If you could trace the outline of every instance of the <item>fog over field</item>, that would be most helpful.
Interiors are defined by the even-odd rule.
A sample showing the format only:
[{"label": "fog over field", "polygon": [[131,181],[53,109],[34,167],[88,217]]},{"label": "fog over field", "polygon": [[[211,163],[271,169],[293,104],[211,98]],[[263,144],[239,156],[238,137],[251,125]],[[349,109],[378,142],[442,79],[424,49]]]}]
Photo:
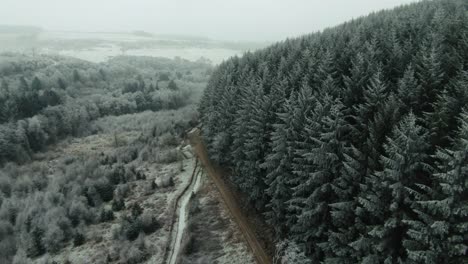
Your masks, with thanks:
[{"label": "fog over field", "polygon": [[142,30],[162,34],[176,34],[198,36],[203,36],[215,39],[235,41],[276,41],[323,29],[372,12],[416,1],[412,0],[355,0],[351,1],[343,0],[294,0],[290,1],[280,0],[239,0],[235,1],[219,0],[199,0],[195,1],[183,0],[98,0],[82,0],[78,1],[70,0],[2,0],[0,11],[0,24],[10,24],[37,25],[51,30],[84,31],[103,31],[108,32]]},{"label": "fog over field", "polygon": [[[194,61],[202,57],[208,59],[214,64],[218,64],[225,59],[264,47],[273,42],[317,31],[375,11],[415,1],[407,0],[389,0],[379,1],[367,0],[345,1],[341,0],[323,1],[309,1],[305,0],[281,1],[256,0],[224,1],[209,0],[193,1],[144,0],[132,1],[128,0],[74,1],[45,0],[41,1],[27,0],[2,0],[0,12],[0,51],[16,51],[66,55],[95,62],[100,62],[117,55],[143,55],[173,58],[177,56]],[[26,32],[1,25],[13,25],[32,26],[37,27]]]}]

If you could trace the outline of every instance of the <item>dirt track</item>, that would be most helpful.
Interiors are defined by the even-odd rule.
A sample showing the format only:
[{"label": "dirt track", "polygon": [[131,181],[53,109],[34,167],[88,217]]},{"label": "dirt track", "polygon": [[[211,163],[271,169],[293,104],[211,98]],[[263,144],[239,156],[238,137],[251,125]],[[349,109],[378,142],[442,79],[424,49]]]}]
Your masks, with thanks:
[{"label": "dirt track", "polygon": [[257,262],[261,264],[271,264],[272,260],[260,243],[256,236],[252,226],[242,212],[233,194],[225,183],[222,177],[222,173],[214,167],[208,157],[206,148],[200,135],[200,131],[198,129],[194,129],[189,134],[189,138],[194,151],[202,165],[205,171],[214,182],[222,197],[224,202],[236,224],[237,224],[253,253]]},{"label": "dirt track", "polygon": [[198,176],[197,172],[198,170],[198,159],[194,166],[194,168],[190,180],[181,193],[177,195],[177,197],[172,210],[172,220],[169,233],[169,239],[163,255],[163,263],[175,263],[178,257],[180,248],[180,240],[184,231],[185,223],[182,223],[181,220],[185,222],[185,208],[180,212],[181,206],[185,206],[188,204],[182,205],[180,203],[184,196],[188,196],[188,200],[189,199],[196,185],[196,179]]}]

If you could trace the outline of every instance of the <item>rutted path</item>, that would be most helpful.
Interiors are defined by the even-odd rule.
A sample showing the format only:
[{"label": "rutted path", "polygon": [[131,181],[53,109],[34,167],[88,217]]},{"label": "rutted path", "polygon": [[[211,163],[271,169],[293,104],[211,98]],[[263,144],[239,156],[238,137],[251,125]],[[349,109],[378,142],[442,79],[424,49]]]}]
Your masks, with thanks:
[{"label": "rutted path", "polygon": [[211,163],[208,157],[206,149],[200,136],[200,131],[197,129],[193,129],[189,134],[190,142],[194,152],[203,166],[204,170],[215,183],[222,197],[225,204],[234,220],[235,221],[253,253],[258,264],[271,264],[272,260],[260,243],[255,234],[254,229],[243,214],[233,194],[223,181],[221,174]]},{"label": "rutted path", "polygon": [[200,172],[198,165],[198,161],[197,159],[189,184],[182,193],[177,200],[176,205],[177,214],[176,212],[177,221],[176,219],[173,224],[170,236],[170,244],[169,251],[167,255],[167,264],[175,264],[180,254],[181,247],[183,234],[186,227],[187,219],[187,208],[192,194],[197,192],[200,186],[200,181],[201,177]]}]

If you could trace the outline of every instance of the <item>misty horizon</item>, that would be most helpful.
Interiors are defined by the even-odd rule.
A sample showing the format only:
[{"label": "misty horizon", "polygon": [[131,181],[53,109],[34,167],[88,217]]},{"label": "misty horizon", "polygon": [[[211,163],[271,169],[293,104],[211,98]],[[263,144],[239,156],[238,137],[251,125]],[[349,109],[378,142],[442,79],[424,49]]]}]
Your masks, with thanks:
[{"label": "misty horizon", "polygon": [[48,31],[89,32],[124,32],[143,31],[158,35],[185,36],[203,37],[217,40],[267,42],[277,41],[319,31],[380,10],[392,8],[417,1],[413,0],[395,0],[375,1],[369,0],[347,1],[335,0],[326,2],[298,0],[293,3],[284,1],[248,1],[224,2],[212,0],[206,0],[194,2],[178,1],[129,1],[125,0],[115,1],[106,0],[96,3],[90,0],[77,2],[50,0],[41,1],[19,0],[4,0],[3,6],[8,7],[0,9],[0,25],[11,25],[36,26]]}]

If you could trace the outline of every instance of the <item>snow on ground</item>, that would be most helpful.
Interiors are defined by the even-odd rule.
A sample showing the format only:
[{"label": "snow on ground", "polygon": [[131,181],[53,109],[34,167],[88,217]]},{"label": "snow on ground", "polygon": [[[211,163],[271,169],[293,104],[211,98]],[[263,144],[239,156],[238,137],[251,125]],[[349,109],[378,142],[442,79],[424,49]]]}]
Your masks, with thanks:
[{"label": "snow on ground", "polygon": [[[147,162],[141,163],[137,169],[145,173],[146,179],[129,182],[130,194],[125,200],[126,205],[137,203],[146,211],[150,212],[156,216],[163,226],[155,232],[146,236],[146,241],[150,248],[151,257],[144,263],[162,263],[163,250],[168,242],[171,212],[171,203],[174,203],[175,198],[188,183],[194,166],[192,157],[182,161],[182,172],[180,161],[169,164],[162,164]],[[85,235],[87,239],[84,245],[75,247],[71,243],[54,256],[46,255],[35,260],[35,263],[41,263],[46,260],[54,260],[64,264],[68,260],[75,264],[105,263],[107,256],[112,253],[119,241],[114,239],[113,230],[119,226],[119,217],[128,211],[115,212],[115,220],[103,223],[98,223],[87,227]],[[38,162],[46,162],[51,172],[55,170],[59,160],[65,156],[76,157],[110,151],[114,148],[114,134],[99,134],[80,138],[73,138],[65,140],[54,146],[47,152],[39,155],[44,156]],[[174,180],[174,186],[151,190],[148,185],[153,181],[167,175],[172,175]],[[120,136],[125,137],[128,142],[139,135],[135,132],[124,132]]]},{"label": "snow on ground", "polygon": [[252,254],[236,223],[232,219],[223,202],[223,201],[214,184],[206,175],[202,174],[202,180],[199,193],[193,198],[188,221],[188,232],[183,236],[186,243],[192,236],[192,244],[188,250],[186,244],[182,250],[183,255],[181,256],[180,263],[185,264],[199,263],[240,264],[254,264],[255,262]]}]

